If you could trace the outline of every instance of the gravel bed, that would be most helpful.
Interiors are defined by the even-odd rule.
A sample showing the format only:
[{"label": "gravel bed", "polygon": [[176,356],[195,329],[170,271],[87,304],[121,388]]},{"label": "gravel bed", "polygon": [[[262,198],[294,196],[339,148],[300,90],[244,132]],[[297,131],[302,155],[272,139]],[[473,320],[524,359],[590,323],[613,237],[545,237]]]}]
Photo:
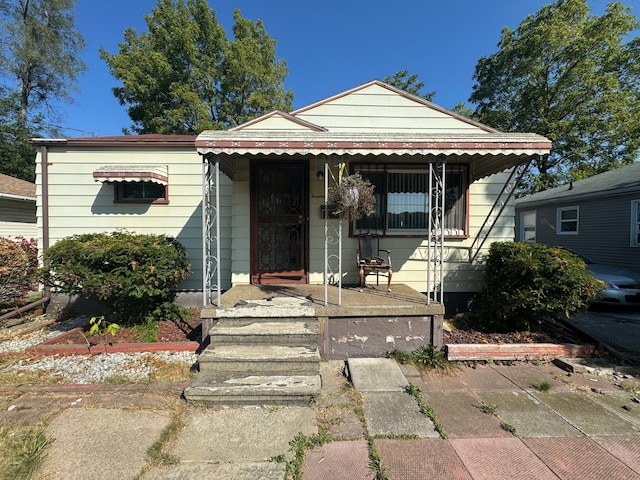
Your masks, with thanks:
[{"label": "gravel bed", "polygon": [[[115,375],[127,377],[133,380],[137,380],[150,377],[156,369],[159,364],[175,362],[186,362],[191,366],[197,361],[197,355],[192,352],[167,352],[113,353],[94,355],[56,355],[42,356],[19,360],[7,367],[14,371],[43,371],[62,378],[66,382],[74,384],[102,383],[106,379]],[[0,354],[21,352],[30,347],[37,345],[50,338],[77,327],[85,325],[89,322],[89,317],[77,317],[28,334],[18,335],[0,342]]]},{"label": "gravel bed", "polygon": [[92,356],[84,355],[74,355],[62,356],[56,355],[41,357],[37,359],[20,360],[11,367],[14,371],[33,371],[40,370],[45,371],[53,375],[62,377],[67,383],[78,384],[101,383],[115,375],[127,377],[133,380],[137,380],[150,377],[156,369],[159,362],[188,362],[192,365],[196,360],[196,354],[189,352],[156,352],[146,353],[111,353]]}]

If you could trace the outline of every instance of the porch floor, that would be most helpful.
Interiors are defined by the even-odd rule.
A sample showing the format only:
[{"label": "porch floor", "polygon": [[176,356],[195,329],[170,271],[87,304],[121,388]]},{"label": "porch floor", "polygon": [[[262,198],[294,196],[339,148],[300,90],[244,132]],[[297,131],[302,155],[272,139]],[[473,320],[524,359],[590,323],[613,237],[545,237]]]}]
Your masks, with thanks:
[{"label": "porch floor", "polygon": [[[316,316],[321,317],[352,317],[402,315],[444,315],[444,305],[433,302],[427,306],[427,296],[403,284],[392,284],[392,292],[387,292],[386,285],[366,285],[362,292],[358,286],[342,286],[341,292],[337,286],[327,286],[327,301],[325,306],[325,285],[295,284],[287,285],[236,285],[222,294],[221,298],[220,307],[215,306],[209,307],[214,310],[220,309],[229,309],[243,304],[248,301],[255,301],[272,299],[278,297],[305,299],[304,306],[315,308]],[[216,314],[211,311],[209,316],[203,311],[203,317],[216,318]],[[341,294],[341,305],[339,305],[339,294]]]}]

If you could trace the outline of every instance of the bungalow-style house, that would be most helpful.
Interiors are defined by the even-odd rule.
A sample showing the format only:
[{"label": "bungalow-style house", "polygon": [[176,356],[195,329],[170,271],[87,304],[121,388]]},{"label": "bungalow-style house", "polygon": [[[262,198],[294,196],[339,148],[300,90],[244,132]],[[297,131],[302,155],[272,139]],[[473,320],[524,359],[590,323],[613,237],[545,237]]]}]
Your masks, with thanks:
[{"label": "bungalow-style house", "polygon": [[38,238],[38,232],[36,220],[36,184],[6,175],[0,173],[0,237],[5,237],[13,239],[17,237],[22,237],[26,239],[34,239]]},{"label": "bungalow-style house", "polygon": [[[140,233],[163,233],[174,236],[186,246],[194,270],[179,292],[201,304],[203,288],[225,291],[235,284],[293,283],[324,284],[327,263],[332,263],[328,281],[358,284],[355,256],[359,235],[371,233],[379,237],[380,247],[392,250],[393,282],[406,285],[456,310],[464,309],[465,301],[480,289],[483,253],[493,241],[513,239],[513,202],[508,193],[518,175],[533,156],[549,154],[550,140],[535,134],[505,134],[378,81],[373,81],[290,113],[274,112],[227,131],[205,131],[196,137],[153,135],[32,140],[40,148],[37,156],[38,224],[41,249],[72,234],[123,229]],[[358,172],[374,184],[377,203],[375,215],[353,222],[328,218],[330,233],[325,233],[324,196],[339,180],[341,170],[343,174]],[[341,266],[325,256],[326,236],[333,237],[338,224],[342,224]],[[286,201],[287,219],[280,218]],[[336,248],[329,243],[329,258]]]},{"label": "bungalow-style house", "polygon": [[640,270],[640,163],[636,162],[631,165],[612,170],[581,180],[523,197],[516,200],[516,240],[566,247],[583,255],[595,262]]},{"label": "bungalow-style house", "polygon": [[[177,293],[182,302],[202,306],[203,330],[211,342],[199,358],[201,377],[184,392],[187,399],[204,400],[216,395],[223,402],[249,388],[249,401],[284,401],[283,390],[297,398],[309,398],[318,392],[319,352],[328,358],[382,355],[395,348],[407,351],[429,343],[441,347],[443,314],[465,310],[467,302],[481,288],[483,259],[492,241],[514,240],[514,186],[534,156],[549,155],[551,141],[537,134],[502,133],[381,82],[375,80],[287,114],[278,110],[226,131],[205,131],[196,137],[155,135],[33,140],[37,146],[38,224],[41,249],[73,234],[124,229],[139,233],[161,233],[173,236],[185,246],[192,263],[192,273]],[[375,213],[360,219],[341,218],[328,203],[329,194],[349,175],[357,174],[374,184]],[[386,280],[379,288],[371,275],[365,288],[359,288],[361,264],[356,263],[370,245],[390,252],[392,267],[379,273],[393,275],[389,293]],[[242,343],[229,350],[227,342]],[[283,372],[296,378],[282,379]]]}]

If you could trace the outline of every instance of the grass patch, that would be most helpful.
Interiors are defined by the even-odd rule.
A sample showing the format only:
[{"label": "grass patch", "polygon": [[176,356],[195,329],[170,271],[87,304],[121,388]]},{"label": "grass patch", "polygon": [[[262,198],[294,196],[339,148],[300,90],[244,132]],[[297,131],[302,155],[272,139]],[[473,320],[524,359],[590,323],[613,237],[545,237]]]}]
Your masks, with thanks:
[{"label": "grass patch", "polygon": [[620,384],[619,382],[619,387],[626,392],[634,394],[640,393],[640,385],[636,383],[621,382]]},{"label": "grass patch", "polygon": [[394,359],[401,364],[412,364],[420,370],[434,370],[449,371],[455,368],[457,364],[448,360],[444,351],[436,349],[432,344],[425,346],[421,346],[409,353],[396,349],[387,353],[387,357]]},{"label": "grass patch", "polygon": [[149,343],[153,343],[158,341],[159,322],[156,320],[150,320],[148,319],[142,324],[134,327],[137,337],[140,342]]},{"label": "grass patch", "polygon": [[35,426],[23,427],[8,425],[0,426],[0,480],[20,480],[32,478],[46,456],[45,449],[48,444],[52,442],[52,438],[46,436],[44,432],[44,426],[40,424]]},{"label": "grass patch", "polygon": [[26,370],[24,371],[5,371],[0,374],[0,385],[9,385],[17,387],[24,385],[51,385],[64,383],[64,379],[62,376],[53,374],[39,370]]},{"label": "grass patch", "polygon": [[483,413],[494,416],[497,416],[498,406],[493,404],[488,404],[482,403],[481,407],[480,407]]},{"label": "grass patch", "polygon": [[547,392],[551,390],[551,385],[548,381],[544,380],[546,381],[541,381],[534,384],[533,385],[534,388],[541,392]]},{"label": "grass patch", "polygon": [[325,432],[321,432],[316,435],[297,435],[294,439],[289,442],[290,449],[293,453],[293,458],[287,462],[286,456],[282,454],[271,457],[268,461],[279,463],[284,463],[285,467],[284,478],[294,480],[302,480],[303,471],[302,470],[303,461],[307,451],[316,446],[321,446],[330,441],[329,435]]},{"label": "grass patch", "polygon": [[510,433],[514,436],[518,438],[520,438],[519,434],[517,432],[515,427],[503,421],[501,421],[500,426],[502,429]]}]

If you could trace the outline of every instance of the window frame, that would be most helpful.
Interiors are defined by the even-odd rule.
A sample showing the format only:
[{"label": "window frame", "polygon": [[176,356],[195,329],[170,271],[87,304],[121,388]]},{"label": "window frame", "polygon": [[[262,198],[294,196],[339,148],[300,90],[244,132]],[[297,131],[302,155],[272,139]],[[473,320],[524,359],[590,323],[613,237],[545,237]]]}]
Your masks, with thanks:
[{"label": "window frame", "polygon": [[[446,239],[464,239],[469,238],[469,191],[470,185],[469,176],[470,166],[465,163],[445,163],[445,177],[450,174],[460,174],[460,186],[462,191],[457,201],[462,203],[464,210],[464,215],[460,222],[462,227],[454,230],[464,230],[462,234],[445,234]],[[388,202],[386,188],[381,206],[382,228],[357,228],[357,221],[350,221],[349,236],[353,237],[368,232],[391,238],[423,238],[429,233],[428,229],[420,230],[414,230],[391,229],[387,228]],[[351,170],[362,174],[365,179],[367,171],[377,174],[383,174],[386,183],[388,173],[410,172],[429,174],[429,165],[412,163],[351,163]],[[448,184],[445,180],[445,190]]]},{"label": "window frame", "polygon": [[640,247],[640,199],[631,201],[630,229],[630,247]]},{"label": "window frame", "polygon": [[[556,223],[556,235],[578,235],[579,231],[580,217],[579,206],[575,205],[576,206],[558,207],[556,211],[557,212]],[[576,211],[576,218],[564,220],[562,217],[562,213],[569,211]],[[570,222],[576,222],[575,231],[571,230],[567,231],[563,231],[562,226],[566,223]]]},{"label": "window frame", "polygon": [[[520,217],[519,221],[520,227],[520,233],[519,237],[521,241],[532,244],[535,244],[537,241],[537,210],[528,210],[520,212]],[[532,216],[533,218],[533,225],[528,225],[525,221],[525,217]],[[530,240],[527,239],[526,231],[533,231],[533,238]]]},{"label": "window frame", "polygon": [[[168,185],[158,184],[160,183],[143,181],[141,182],[114,182],[114,203],[123,204],[160,204],[164,205],[169,204],[169,190]],[[142,184],[144,189],[144,184],[149,184],[158,185],[164,188],[164,198],[159,197],[139,198],[128,198],[123,195],[123,187],[134,184]]]}]

